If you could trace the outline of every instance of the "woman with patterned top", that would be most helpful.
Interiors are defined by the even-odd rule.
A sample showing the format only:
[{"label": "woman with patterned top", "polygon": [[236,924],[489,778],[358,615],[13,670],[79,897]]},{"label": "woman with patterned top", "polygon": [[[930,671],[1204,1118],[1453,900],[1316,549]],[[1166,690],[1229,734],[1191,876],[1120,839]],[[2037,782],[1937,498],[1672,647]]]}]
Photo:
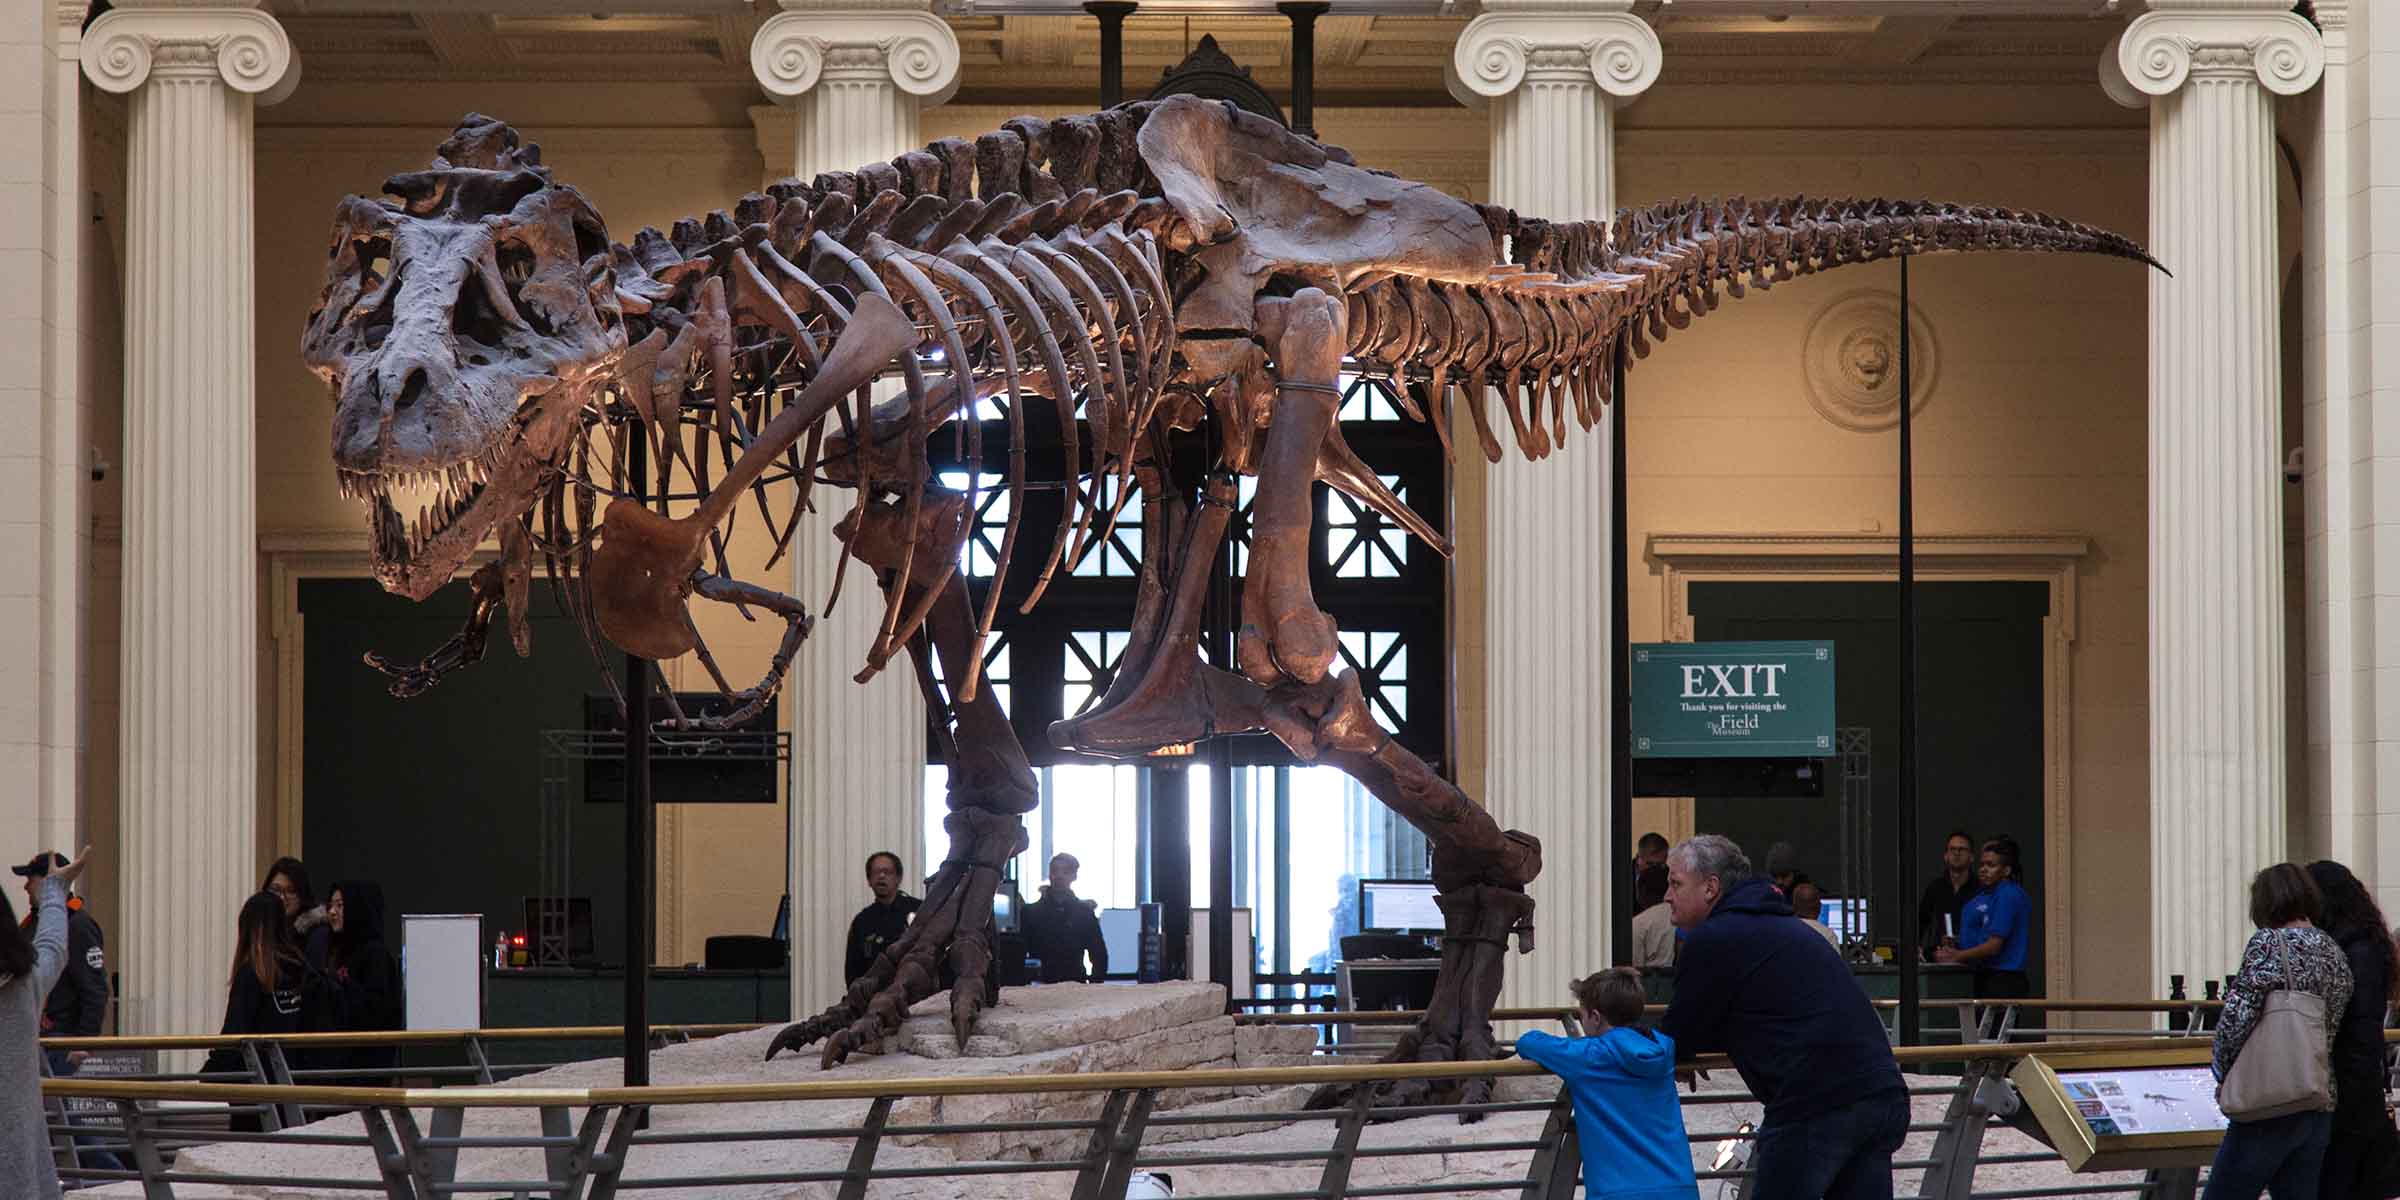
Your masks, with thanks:
[{"label": "woman with patterned top", "polygon": [[[2239,972],[2230,980],[2214,1041],[2212,1068],[2221,1084],[2244,1048],[2271,993],[2289,990],[2320,996],[2327,1016],[2327,1050],[2354,988],[2348,960],[2338,943],[2315,925],[2322,912],[2321,893],[2306,871],[2295,864],[2279,863],[2260,872],[2250,886],[2250,917],[2259,930],[2248,939]],[[2263,1193],[2277,1200],[2316,1200],[2332,1123],[2331,1111],[2308,1111],[2259,1121],[2230,1123],[2213,1162],[2202,1200],[2255,1200]]]}]

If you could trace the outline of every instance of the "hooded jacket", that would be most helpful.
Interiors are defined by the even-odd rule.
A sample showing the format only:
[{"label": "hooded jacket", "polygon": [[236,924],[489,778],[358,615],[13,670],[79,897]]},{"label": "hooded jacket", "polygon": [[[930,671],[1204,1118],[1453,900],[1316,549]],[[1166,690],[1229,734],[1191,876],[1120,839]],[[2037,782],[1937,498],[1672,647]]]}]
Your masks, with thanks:
[{"label": "hooded jacket", "polygon": [[1882,1093],[1900,1094],[1904,1087],[1884,1026],[1839,954],[1799,919],[1766,879],[1753,879],[1735,886],[1689,936],[1678,962],[1675,994],[1660,1025],[1682,1056],[1725,1051],[1751,1092],[1762,1101],[1767,1123],[1801,1121]]},{"label": "hooded jacket", "polygon": [[[57,985],[50,990],[42,1011],[41,1028],[43,1036],[98,1036],[102,1031],[110,993],[103,934],[98,922],[88,914],[83,898],[70,894],[67,900],[68,944],[63,973]],[[20,926],[29,941],[35,934],[35,915],[29,915]]]},{"label": "hooded jacket", "polygon": [[[328,971],[335,991],[338,1028],[347,1031],[397,1030],[404,1024],[402,983],[395,959],[385,939],[385,904],[380,885],[370,880],[348,880],[333,885],[344,901],[344,929],[330,938]],[[390,1066],[396,1055],[392,1047],[359,1046],[345,1048],[343,1065],[367,1069]],[[372,1086],[390,1086],[389,1078],[371,1081]]]},{"label": "hooded jacket", "polygon": [[1583,1183],[1588,1200],[1698,1200],[1691,1153],[1672,1075],[1676,1049],[1672,1038],[1645,1029],[1617,1027],[1593,1037],[1569,1038],[1530,1030],[1516,1040],[1518,1055],[1557,1074],[1571,1093],[1582,1160]]}]

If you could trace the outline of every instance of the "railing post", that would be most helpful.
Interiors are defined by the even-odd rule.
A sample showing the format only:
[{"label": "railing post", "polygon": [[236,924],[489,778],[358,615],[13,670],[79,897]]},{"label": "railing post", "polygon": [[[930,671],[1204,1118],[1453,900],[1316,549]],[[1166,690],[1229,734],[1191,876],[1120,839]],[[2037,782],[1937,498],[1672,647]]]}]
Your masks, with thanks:
[{"label": "railing post", "polygon": [[1098,1200],[1100,1185],[1110,1161],[1110,1153],[1114,1147],[1114,1133],[1132,1093],[1119,1088],[1108,1093],[1098,1114],[1075,1180],[1070,1200]]},{"label": "railing post", "polygon": [[[249,1072],[251,1083],[264,1085],[273,1082],[267,1072],[259,1042],[246,1039],[241,1045],[242,1056]],[[284,1126],[281,1107],[271,1103],[261,1102],[258,1107],[262,1130],[269,1132],[279,1132]]]},{"label": "railing post", "polygon": [[1372,1083],[1363,1081],[1355,1087],[1350,1105],[1338,1125],[1335,1141],[1324,1168],[1318,1191],[1319,1200],[1339,1200],[1347,1194],[1348,1178],[1353,1163],[1358,1142],[1371,1110],[1375,1088]]},{"label": "railing post", "polygon": [[1124,1102],[1129,1093],[1122,1091],[1112,1093],[1108,1107],[1119,1114],[1114,1120],[1106,1109],[1101,1120],[1108,1131],[1107,1153],[1103,1161],[1088,1163],[1077,1179],[1072,1200],[1114,1200],[1125,1195],[1155,1101],[1155,1090],[1143,1089],[1130,1095],[1130,1103]]},{"label": "railing post", "polygon": [[[404,1128],[404,1141],[415,1142],[413,1157],[422,1163],[423,1177],[428,1185],[455,1182],[459,1149],[456,1145],[426,1147],[417,1138],[412,1116]],[[438,1139],[457,1139],[463,1131],[464,1108],[455,1107],[436,1107],[431,1110],[429,1136]]]},{"label": "railing post", "polygon": [[[359,1111],[373,1151],[388,1200],[417,1200],[418,1192],[409,1154],[403,1146],[385,1109],[370,1106]],[[413,1119],[404,1107],[397,1110],[401,1121],[410,1122],[413,1132]]]},{"label": "railing post", "polygon": [[2198,1186],[2198,1167],[2175,1167],[2171,1168],[2155,1168],[2145,1173],[2144,1184],[2150,1188],[2148,1195],[2149,1200],[2193,1200]]},{"label": "railing post", "polygon": [[[557,1200],[571,1200],[580,1189],[581,1173],[579,1166],[581,1145],[565,1146],[544,1145],[545,1177],[553,1186],[549,1194]],[[540,1111],[541,1130],[545,1139],[567,1137],[574,1133],[567,1110],[559,1106],[541,1106]]]},{"label": "railing post", "polygon": [[146,1200],[173,1200],[172,1185],[161,1177],[166,1170],[159,1147],[151,1140],[150,1119],[135,1100],[118,1100],[116,1104],[126,1135],[129,1151],[140,1174]]},{"label": "railing post", "polygon": [[465,1043],[470,1062],[475,1067],[477,1083],[488,1085],[495,1082],[492,1067],[483,1040],[475,1034],[468,1034]]},{"label": "railing post", "polygon": [[614,1200],[629,1152],[632,1137],[645,1123],[646,1105],[630,1104],[618,1109],[605,1146],[593,1157],[590,1174],[590,1185],[587,1200]]},{"label": "railing post", "polygon": [[845,1170],[843,1183],[837,1194],[837,1200],[864,1200],[873,1163],[877,1153],[882,1134],[895,1100],[893,1096],[882,1096],[875,1099],[854,1145],[851,1158]]},{"label": "railing post", "polygon": [[1971,1194],[1982,1143],[1987,1129],[1990,1114],[1976,1099],[1982,1080],[2005,1076],[2007,1059],[1979,1059],[1968,1062],[1961,1071],[1959,1084],[1953,1095],[1930,1156],[1932,1163],[1925,1171],[1919,1191],[1920,1200],[1963,1200]]},{"label": "railing post", "polygon": [[[294,1084],[283,1044],[279,1041],[266,1041],[260,1045],[268,1082],[289,1087]],[[277,1105],[278,1120],[283,1128],[291,1128],[308,1123],[301,1104]]]},{"label": "railing post", "polygon": [[1572,1200],[1580,1173],[1580,1148],[1572,1111],[1572,1096],[1562,1082],[1558,1097],[1551,1109],[1540,1137],[1541,1145],[1534,1153],[1529,1166],[1528,1181],[1520,1200]]},{"label": "railing post", "polygon": [[606,1105],[594,1105],[587,1110],[574,1147],[567,1152],[568,1158],[565,1175],[567,1187],[559,1193],[560,1200],[576,1200],[582,1193],[586,1182],[592,1178],[597,1167],[598,1147],[610,1110]]}]

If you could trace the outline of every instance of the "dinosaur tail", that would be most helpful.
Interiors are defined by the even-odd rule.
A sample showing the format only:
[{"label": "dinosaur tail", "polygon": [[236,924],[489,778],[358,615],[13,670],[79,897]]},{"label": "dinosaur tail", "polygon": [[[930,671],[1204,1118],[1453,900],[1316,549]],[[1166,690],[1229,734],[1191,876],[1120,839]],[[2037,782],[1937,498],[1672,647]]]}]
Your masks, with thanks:
[{"label": "dinosaur tail", "polygon": [[2008,251],[2101,254],[2166,269],[2135,242],[2109,231],[2032,211],[1931,202],[1797,197],[1753,200],[1734,197],[1719,201],[1694,198],[1621,211],[1615,222],[1548,222],[1494,206],[1479,206],[1494,235],[1505,236],[1510,258],[1479,282],[1460,284],[1405,278],[1387,280],[1362,291],[1352,309],[1350,354],[1362,362],[1416,370],[1430,377],[1426,411],[1447,449],[1452,441],[1450,382],[1456,382],[1486,459],[1497,463],[1503,452],[1486,407],[1484,383],[1499,391],[1519,450],[1539,460],[1565,439],[1569,411],[1588,429],[1609,400],[1609,361],[1622,338],[1636,357],[1647,357],[1652,344],[1732,298],[1819,270],[1913,254]]}]

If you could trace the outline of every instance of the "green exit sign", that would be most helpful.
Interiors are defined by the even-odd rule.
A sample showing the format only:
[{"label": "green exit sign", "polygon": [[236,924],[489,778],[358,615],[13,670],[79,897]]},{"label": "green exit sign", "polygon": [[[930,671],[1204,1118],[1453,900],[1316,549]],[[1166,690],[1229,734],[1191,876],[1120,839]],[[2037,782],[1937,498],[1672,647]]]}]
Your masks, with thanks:
[{"label": "green exit sign", "polygon": [[1630,701],[1634,756],[1661,758],[1738,757],[1818,757],[1832,754],[1835,717],[1833,643],[1825,641],[1638,643],[1631,648]]}]

